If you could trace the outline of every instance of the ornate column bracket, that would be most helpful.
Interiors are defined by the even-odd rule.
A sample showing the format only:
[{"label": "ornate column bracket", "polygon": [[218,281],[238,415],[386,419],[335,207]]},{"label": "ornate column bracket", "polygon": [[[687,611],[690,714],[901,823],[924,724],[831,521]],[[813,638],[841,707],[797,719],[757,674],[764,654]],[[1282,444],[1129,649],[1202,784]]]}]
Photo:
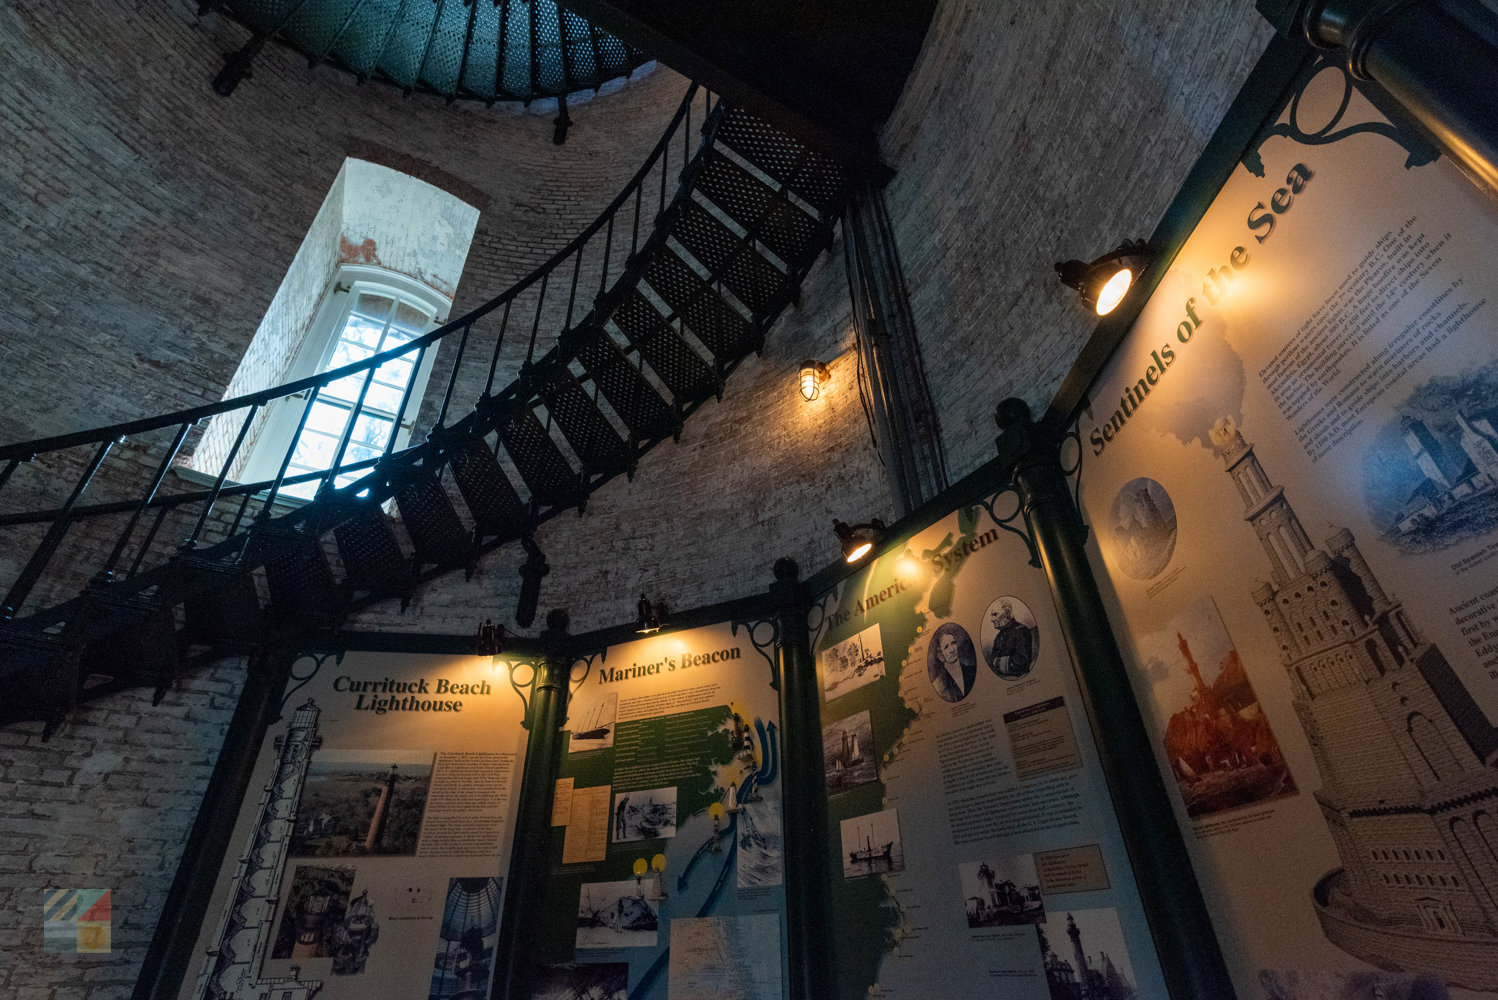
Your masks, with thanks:
[{"label": "ornate column bracket", "polygon": [[[782,689],[778,660],[780,653],[780,626],[777,618],[753,620],[739,619],[731,621],[731,634],[736,637],[741,626],[745,628],[755,651],[765,659],[770,669],[771,677],[771,688],[778,692]],[[761,630],[765,630],[768,634],[763,639]]]},{"label": "ornate column bracket", "polygon": [[[270,722],[281,721],[286,705],[298,690],[315,678],[328,660],[333,659],[336,665],[341,664],[346,654],[345,649],[334,652],[322,653],[304,653],[294,658],[290,664],[288,679],[294,683],[286,689],[280,700],[276,716]],[[306,660],[312,660],[310,668],[298,673],[297,665]]]},{"label": "ornate column bracket", "polygon": [[1258,9],[1285,37],[1302,37],[1314,46],[1332,52],[1354,78],[1378,85],[1432,136],[1470,177],[1491,196],[1498,197],[1498,42],[1498,15],[1478,0],[1259,0]]}]

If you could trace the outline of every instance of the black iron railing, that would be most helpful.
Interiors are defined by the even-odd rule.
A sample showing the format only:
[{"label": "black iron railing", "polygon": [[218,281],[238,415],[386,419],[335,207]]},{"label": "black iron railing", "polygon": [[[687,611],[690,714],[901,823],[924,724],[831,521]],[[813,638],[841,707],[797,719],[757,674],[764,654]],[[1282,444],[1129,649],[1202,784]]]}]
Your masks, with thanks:
[{"label": "black iron railing", "polygon": [[[517,379],[496,398],[496,406],[518,407],[545,381],[545,372],[568,364],[567,338],[604,307],[611,273],[624,292],[638,279],[643,217],[647,239],[665,243],[658,221],[667,204],[673,140],[680,136],[683,166],[691,160],[693,103],[699,103],[703,124],[718,110],[712,94],[692,84],[644,164],[600,215],[560,251],[494,299],[422,336],[357,363],[233,399],[89,430],[0,447],[0,492],[5,489],[20,466],[41,456],[79,449],[93,449],[65,502],[57,508],[0,515],[0,528],[43,523],[48,528],[7,593],[0,617],[16,619],[73,525],[87,518],[126,513],[130,516],[94,578],[102,583],[113,579],[143,520],[152,522],[143,541],[135,547],[126,580],[140,575],[168,513],[200,504],[191,532],[168,556],[198,550],[215,508],[226,499],[240,499],[229,529],[212,556],[224,556],[223,545],[243,547],[248,539],[238,532],[254,500],[260,502],[253,523],[266,523],[286,487],[318,481],[320,496],[366,494],[372,471],[383,463],[410,464],[421,459],[425,443],[395,452],[396,438],[413,403],[414,373],[405,391],[381,457],[345,464],[344,458],[376,369],[390,362],[414,356],[413,373],[419,371],[427,352],[452,337],[457,344],[429,440],[443,434],[474,330],[497,317],[497,330],[482,398],[490,399],[515,305],[532,289],[536,289],[525,358]],[[345,425],[332,465],[324,471],[287,476],[294,449],[320,392],[331,383],[362,375],[362,386]],[[210,489],[161,495],[160,488],[192,426],[211,418],[243,410],[245,415]],[[117,443],[167,428],[175,428],[145,489],[133,499],[87,505],[79,503]],[[246,484],[229,481],[257,415],[274,401],[306,394],[299,423],[274,478]],[[540,361],[535,356],[543,335],[553,275],[560,275],[569,291],[561,324],[549,331],[553,342]],[[582,321],[574,324],[585,257],[598,271],[597,299]],[[276,520],[291,525],[314,516],[304,510],[292,510]],[[38,629],[65,618],[45,613],[34,617]],[[367,475],[340,490],[335,482],[353,472]]]}]

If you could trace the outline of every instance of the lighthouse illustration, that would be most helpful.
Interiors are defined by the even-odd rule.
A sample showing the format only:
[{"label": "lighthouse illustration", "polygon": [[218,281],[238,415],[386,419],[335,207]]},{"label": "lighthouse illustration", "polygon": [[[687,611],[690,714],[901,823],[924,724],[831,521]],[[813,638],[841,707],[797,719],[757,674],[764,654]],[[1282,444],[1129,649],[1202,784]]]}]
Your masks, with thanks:
[{"label": "lighthouse illustration", "polygon": [[1312,901],[1325,936],[1340,949],[1386,970],[1438,972],[1452,984],[1479,990],[1498,989],[1498,736],[1440,651],[1411,622],[1401,602],[1382,588],[1346,527],[1334,530],[1321,549],[1314,547],[1280,486],[1274,486],[1230,417],[1214,424],[1210,436],[1243,500],[1245,516],[1264,547],[1272,582],[1258,582],[1251,593],[1277,643],[1292,686],[1294,708],[1310,744],[1324,785],[1316,797],[1342,864],[1315,884]]},{"label": "lighthouse illustration", "polygon": [[310,1000],[321,990],[322,981],[297,979],[295,967],[291,978],[259,979],[257,974],[273,936],[273,923],[297,808],[312,754],[322,745],[317,726],[320,710],[311,698],[294,712],[286,733],[275,738],[277,757],[274,773],[264,790],[255,824],[237,867],[226,906],[194,991],[194,1000],[259,1000],[270,995],[279,1000]]}]

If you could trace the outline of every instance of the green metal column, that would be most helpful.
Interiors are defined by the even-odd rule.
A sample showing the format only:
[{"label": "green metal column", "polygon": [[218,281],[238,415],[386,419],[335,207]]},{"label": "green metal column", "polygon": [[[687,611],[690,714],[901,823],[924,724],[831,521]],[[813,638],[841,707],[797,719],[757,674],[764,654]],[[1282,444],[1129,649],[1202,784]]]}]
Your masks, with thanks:
[{"label": "green metal column", "polygon": [[1072,660],[1102,766],[1169,992],[1173,1000],[1228,1000],[1236,995],[1161,774],[1083,545],[1086,530],[1068,490],[1060,461],[1060,436],[1030,418],[1028,406],[1016,398],[1000,403],[995,416],[1001,431],[996,445],[1009,472],[1050,586],[1063,633]]},{"label": "green metal column", "polygon": [[545,653],[534,680],[526,725],[529,733],[511,857],[505,890],[501,926],[495,954],[494,997],[498,1000],[521,1000],[529,996],[529,982],[534,963],[534,935],[541,885],[547,870],[548,847],[552,832],[550,822],[561,747],[560,728],[565,724],[572,651],[568,629],[570,622],[566,609],[554,609],[547,615],[547,628],[540,635]]},{"label": "green metal column", "polygon": [[194,952],[218,878],[223,858],[231,846],[233,832],[268,728],[277,716],[294,657],[288,653],[260,651],[249,659],[245,683],[195,820],[132,995],[132,1000],[165,1000],[176,997],[194,960],[202,961]]},{"label": "green metal column", "polygon": [[775,581],[770,590],[778,627],[776,651],[780,699],[784,817],[784,870],[787,907],[787,930],[792,1000],[825,1000],[833,995],[830,887],[828,870],[827,811],[817,685],[807,623],[809,603],[794,560],[782,557],[774,566]]}]

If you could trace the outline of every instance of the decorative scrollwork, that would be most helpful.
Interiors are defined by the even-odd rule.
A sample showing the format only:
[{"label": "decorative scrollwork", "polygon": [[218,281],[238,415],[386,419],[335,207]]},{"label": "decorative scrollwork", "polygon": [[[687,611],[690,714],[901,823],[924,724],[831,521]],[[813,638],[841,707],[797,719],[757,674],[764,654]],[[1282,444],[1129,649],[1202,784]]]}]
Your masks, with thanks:
[{"label": "decorative scrollwork", "polygon": [[575,694],[582,686],[590,675],[595,659],[605,663],[607,655],[607,647],[598,652],[586,654],[575,658],[569,667],[567,703],[569,707],[572,699]]},{"label": "decorative scrollwork", "polygon": [[809,647],[815,651],[823,631],[827,627],[828,612],[827,607],[829,602],[836,602],[839,592],[835,589],[827,592],[819,601],[815,602],[808,608],[807,617],[807,623],[809,635]]},{"label": "decorative scrollwork", "polygon": [[[780,679],[778,665],[778,658],[780,642],[780,631],[778,619],[771,618],[754,621],[735,620],[730,623],[732,635],[736,636],[741,625],[746,628],[752,646],[769,664],[771,675],[771,687],[778,692],[780,688]],[[769,629],[766,638],[761,638],[761,628]]]},{"label": "decorative scrollwork", "polygon": [[[1333,56],[1322,56],[1304,70],[1297,80],[1289,105],[1287,122],[1274,124],[1260,133],[1242,158],[1242,165],[1257,177],[1265,177],[1265,168],[1259,151],[1263,143],[1276,136],[1284,136],[1299,144],[1313,146],[1330,144],[1360,133],[1380,135],[1396,143],[1407,151],[1406,169],[1426,165],[1438,158],[1439,152],[1420,136],[1389,123],[1378,121],[1363,122],[1333,131],[1340,124],[1350,105],[1355,84],[1353,74]],[[1338,71],[1343,77],[1343,95],[1336,113],[1316,132],[1305,132],[1299,121],[1300,101],[1313,79],[1328,69]]]},{"label": "decorative scrollwork", "polygon": [[1076,463],[1069,470],[1058,447],[1058,456],[1063,476],[1069,478],[1075,477],[1072,492],[1072,497],[1080,528],[1080,542],[1085,544],[1090,530],[1083,516],[1080,498],[1081,473],[1085,454],[1085,449],[1080,432],[1080,413],[1078,419],[1066,433],[1061,436],[1061,448],[1067,440],[1075,441],[1077,448]]},{"label": "decorative scrollwork", "polygon": [[[335,660],[335,664],[341,664],[346,651],[340,650],[335,652],[319,653],[301,653],[293,658],[287,680],[296,682],[283,693],[274,721],[281,721],[284,708],[293,695],[315,677],[330,658]],[[304,660],[312,660],[311,668],[299,673],[296,666]]]},{"label": "decorative scrollwork", "polygon": [[[529,729],[530,698],[527,693],[532,692],[537,673],[536,665],[528,660],[505,660],[495,657],[493,663],[497,666],[503,666],[506,670],[512,688],[520,699],[523,707],[523,727]],[[524,671],[529,671],[529,676],[523,681],[517,677]]]},{"label": "decorative scrollwork", "polygon": [[[1021,538],[1024,542],[1030,554],[1029,564],[1035,568],[1042,568],[1037,547],[1028,530],[1021,530],[1012,526],[1011,522],[1021,517],[1022,507],[1018,493],[1011,487],[1006,487],[991,496],[977,499],[977,504],[983,507],[997,526]],[[1015,494],[1015,511],[1003,518],[995,513],[995,505],[1000,497],[1006,494]]]}]

